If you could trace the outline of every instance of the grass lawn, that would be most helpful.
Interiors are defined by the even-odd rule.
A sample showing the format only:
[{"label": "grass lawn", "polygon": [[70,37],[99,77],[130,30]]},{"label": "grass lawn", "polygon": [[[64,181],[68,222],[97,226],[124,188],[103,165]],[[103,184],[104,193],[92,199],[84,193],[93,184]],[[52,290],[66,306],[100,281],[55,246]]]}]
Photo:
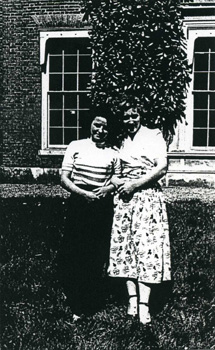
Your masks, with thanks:
[{"label": "grass lawn", "polygon": [[172,281],[153,288],[151,299],[152,326],[144,327],[126,318],[126,294],[125,287],[121,280],[107,279],[109,287],[105,304],[101,310],[79,323],[73,323],[71,310],[67,303],[56,273],[56,257],[62,239],[67,211],[67,202],[68,194],[60,186],[42,185],[0,185],[0,195],[1,217],[0,221],[1,245],[1,350],[16,350],[101,350],[179,350],[215,349],[215,275],[214,271],[215,189],[193,188],[164,188],[168,208],[172,254]]}]

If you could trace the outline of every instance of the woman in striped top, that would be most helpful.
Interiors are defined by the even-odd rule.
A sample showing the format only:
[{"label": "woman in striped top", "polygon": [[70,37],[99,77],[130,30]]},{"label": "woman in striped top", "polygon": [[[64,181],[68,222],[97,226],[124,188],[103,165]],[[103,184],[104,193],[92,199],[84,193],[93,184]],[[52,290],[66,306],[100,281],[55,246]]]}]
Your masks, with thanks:
[{"label": "woman in striped top", "polygon": [[93,120],[91,127],[91,138],[71,142],[66,151],[62,165],[61,183],[64,188],[71,193],[69,207],[67,217],[67,221],[62,250],[59,257],[60,277],[63,284],[67,299],[74,313],[76,320],[82,314],[86,314],[95,310],[95,305],[99,306],[99,299],[102,295],[102,287],[104,284],[101,280],[104,269],[104,265],[108,259],[110,235],[113,215],[112,196],[114,188],[110,181],[113,175],[119,174],[120,170],[120,166],[117,154],[112,148],[107,146],[108,132],[108,123],[106,118],[98,116]]}]

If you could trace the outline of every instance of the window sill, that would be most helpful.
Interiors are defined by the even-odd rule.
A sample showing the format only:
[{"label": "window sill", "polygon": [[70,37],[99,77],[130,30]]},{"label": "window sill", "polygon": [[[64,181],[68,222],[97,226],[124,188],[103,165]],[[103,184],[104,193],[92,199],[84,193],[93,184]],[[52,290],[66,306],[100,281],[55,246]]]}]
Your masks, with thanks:
[{"label": "window sill", "polygon": [[38,153],[39,155],[44,156],[64,156],[66,148],[65,149],[61,148],[62,149],[47,149],[39,150]]},{"label": "window sill", "polygon": [[[204,151],[186,152],[168,152],[168,158],[215,158],[215,149],[213,153],[213,151],[208,151],[202,152]],[[64,156],[66,148],[64,150],[63,148],[59,149],[55,148],[55,149],[48,148],[50,149],[46,149],[40,150],[38,152],[39,155],[44,156],[50,155],[51,156]]]},{"label": "window sill", "polygon": [[168,158],[194,158],[192,159],[199,158],[215,158],[215,151],[195,151],[191,152],[168,152]]}]

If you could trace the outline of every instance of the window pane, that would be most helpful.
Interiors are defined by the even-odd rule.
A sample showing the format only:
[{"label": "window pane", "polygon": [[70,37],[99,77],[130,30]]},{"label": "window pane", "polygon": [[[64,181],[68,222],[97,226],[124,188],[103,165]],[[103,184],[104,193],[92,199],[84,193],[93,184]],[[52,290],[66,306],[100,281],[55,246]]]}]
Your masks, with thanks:
[{"label": "window pane", "polygon": [[85,90],[89,89],[90,80],[91,80],[89,74],[79,74],[79,90]]},{"label": "window pane", "polygon": [[211,37],[200,37],[195,40],[195,52],[208,52],[209,50],[209,49],[214,52],[215,52],[215,38]]},{"label": "window pane", "polygon": [[77,75],[75,74],[65,74],[64,77],[64,90],[67,91],[76,91],[77,89]]},{"label": "window pane", "polygon": [[81,139],[84,138],[85,138],[90,136],[90,129],[92,118],[89,111],[80,111],[79,114],[79,124],[81,127],[81,129],[79,131],[79,135]]},{"label": "window pane", "polygon": [[77,126],[77,111],[69,110],[65,110],[64,115],[64,125],[67,126]]},{"label": "window pane", "polygon": [[207,109],[208,107],[208,94],[206,93],[195,93],[194,96],[194,109]]},{"label": "window pane", "polygon": [[92,70],[92,66],[91,57],[89,56],[80,56],[79,59],[79,71],[82,72],[91,72]]},{"label": "window pane", "polygon": [[56,39],[48,39],[47,42],[46,47],[47,51],[51,54],[61,54],[62,52],[61,39],[60,39],[54,38]]},{"label": "window pane", "polygon": [[62,129],[60,128],[50,128],[50,145],[56,145],[54,144],[58,145],[63,144]]},{"label": "window pane", "polygon": [[193,146],[207,146],[207,130],[205,129],[194,129],[193,132]]},{"label": "window pane", "polygon": [[210,127],[215,127],[215,111],[210,111],[209,128]]},{"label": "window pane", "polygon": [[213,129],[211,130],[209,130],[209,145],[210,147],[214,147],[215,145],[215,130]]},{"label": "window pane", "polygon": [[91,101],[89,97],[88,98],[87,93],[82,93],[80,94],[79,95],[79,108],[82,109],[90,108]]},{"label": "window pane", "polygon": [[211,38],[206,38],[206,42],[208,39],[209,41],[210,50],[213,52],[215,52],[215,38],[213,37],[209,37]]},{"label": "window pane", "polygon": [[207,111],[194,111],[194,127],[207,127]]},{"label": "window pane", "polygon": [[211,54],[210,70],[211,71],[215,71],[215,54]]},{"label": "window pane", "polygon": [[76,140],[77,140],[77,129],[75,128],[65,128],[64,131],[64,135],[65,145],[68,145],[71,141]]},{"label": "window pane", "polygon": [[77,52],[79,45],[79,40],[82,40],[79,38],[74,38],[72,39],[64,39],[64,47],[63,47],[65,54],[77,54]]},{"label": "window pane", "polygon": [[195,66],[194,70],[197,71],[208,71],[208,54],[196,54],[195,57]]},{"label": "window pane", "polygon": [[65,94],[65,109],[77,109],[77,94]]},{"label": "window pane", "polygon": [[210,73],[210,90],[215,90],[215,73]]},{"label": "window pane", "polygon": [[50,113],[50,126],[62,126],[62,111],[55,111],[51,110]]},{"label": "window pane", "polygon": [[60,74],[50,74],[49,81],[49,90],[54,91],[62,91],[62,75]]},{"label": "window pane", "polygon": [[47,42],[47,51],[54,54],[59,53],[63,51],[67,54],[76,54],[78,49],[80,53],[85,54],[91,54],[91,48],[89,44],[89,38],[82,38],[78,37],[76,38],[60,38],[48,39]]},{"label": "window pane", "polygon": [[195,73],[194,76],[194,90],[207,90],[208,86],[208,73]]},{"label": "window pane", "polygon": [[210,93],[209,97],[210,95],[210,109],[215,109],[215,93]]},{"label": "window pane", "polygon": [[62,94],[58,93],[60,94],[54,93],[50,93],[50,109],[62,109],[63,103]]},{"label": "window pane", "polygon": [[86,39],[81,39],[83,40],[79,41],[79,54],[90,54],[91,56],[91,47],[89,45],[89,39],[85,38]]},{"label": "window pane", "polygon": [[64,59],[64,71],[67,72],[76,72],[77,70],[77,56],[65,56]]},{"label": "window pane", "polygon": [[50,61],[49,59],[50,65],[50,69],[49,67],[50,72],[62,72],[62,56],[50,56]]}]

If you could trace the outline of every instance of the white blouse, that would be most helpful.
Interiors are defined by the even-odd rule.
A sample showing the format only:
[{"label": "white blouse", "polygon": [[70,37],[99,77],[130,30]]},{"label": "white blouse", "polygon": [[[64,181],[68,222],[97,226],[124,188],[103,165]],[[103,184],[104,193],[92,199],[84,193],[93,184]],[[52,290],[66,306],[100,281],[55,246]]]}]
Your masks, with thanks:
[{"label": "white blouse", "polygon": [[131,178],[135,178],[147,173],[147,171],[151,169],[155,166],[154,161],[157,158],[162,158],[167,156],[167,148],[166,143],[159,129],[150,129],[146,127],[141,126],[136,134],[132,140],[129,136],[124,140],[119,152],[119,156],[121,160],[122,168],[122,175]]}]

